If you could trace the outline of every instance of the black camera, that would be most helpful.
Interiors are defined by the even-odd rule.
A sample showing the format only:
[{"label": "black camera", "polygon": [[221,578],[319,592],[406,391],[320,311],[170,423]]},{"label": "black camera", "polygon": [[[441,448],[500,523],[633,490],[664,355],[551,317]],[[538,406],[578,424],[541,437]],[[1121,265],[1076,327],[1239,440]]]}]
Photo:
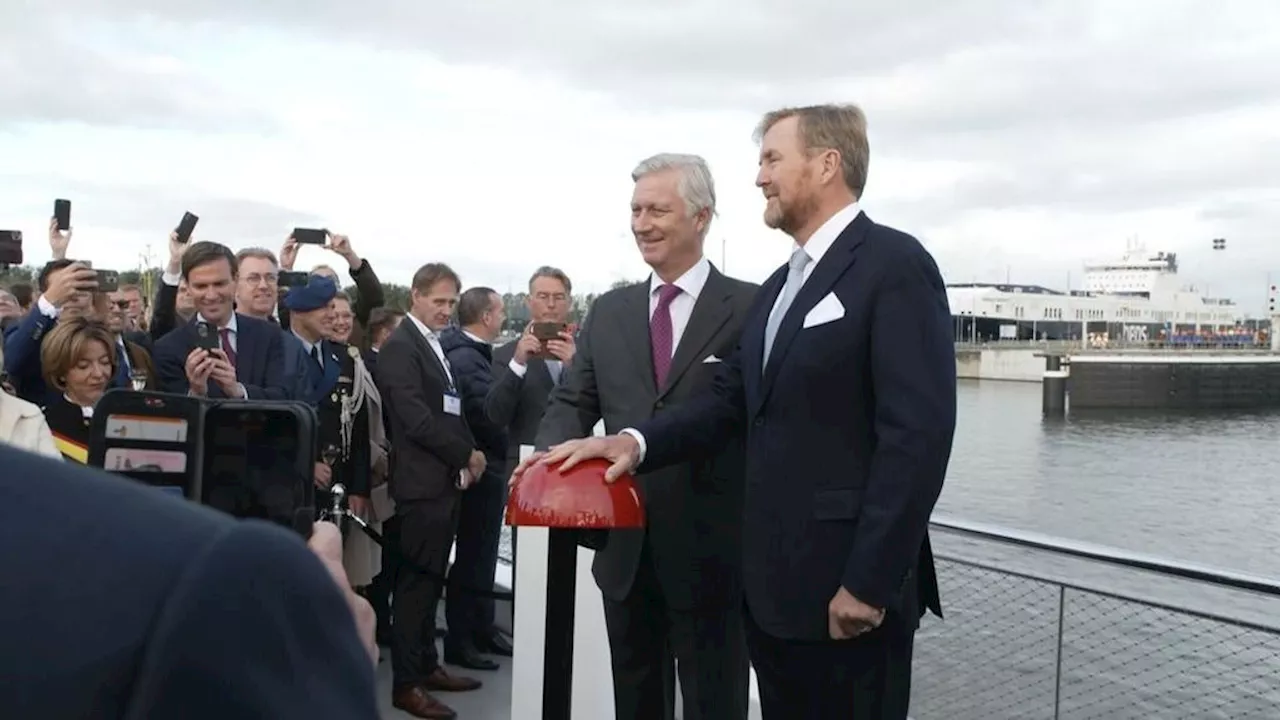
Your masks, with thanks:
[{"label": "black camera", "polygon": [[263,519],[285,525],[307,538],[317,514],[313,476],[317,447],[317,421],[315,411],[308,405],[293,402],[238,400],[215,401],[179,395],[117,389],[107,392],[97,404],[91,425],[88,464],[239,517]]}]

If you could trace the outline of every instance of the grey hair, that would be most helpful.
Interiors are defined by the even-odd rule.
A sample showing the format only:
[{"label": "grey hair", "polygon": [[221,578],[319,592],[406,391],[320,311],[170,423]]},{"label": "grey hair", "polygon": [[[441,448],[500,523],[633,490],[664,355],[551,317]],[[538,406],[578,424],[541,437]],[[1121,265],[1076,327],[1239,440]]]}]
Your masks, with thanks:
[{"label": "grey hair", "polygon": [[[674,153],[659,153],[643,160],[636,166],[631,175],[633,181],[656,172],[675,170],[679,172],[678,192],[685,203],[688,214],[691,218],[704,209],[709,211],[710,216],[716,216],[716,197],[713,177],[705,159],[698,155]],[[710,220],[701,232],[704,238],[710,227]]]}]

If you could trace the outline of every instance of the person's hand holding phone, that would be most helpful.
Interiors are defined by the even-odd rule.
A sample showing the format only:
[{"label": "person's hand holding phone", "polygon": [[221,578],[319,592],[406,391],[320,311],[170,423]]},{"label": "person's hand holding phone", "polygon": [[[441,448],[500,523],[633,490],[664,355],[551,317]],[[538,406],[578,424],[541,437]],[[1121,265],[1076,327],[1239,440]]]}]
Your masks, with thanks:
[{"label": "person's hand holding phone", "polygon": [[50,218],[49,231],[49,242],[53,260],[65,259],[72,235],[72,229],[60,230],[56,216]]},{"label": "person's hand holding phone", "polygon": [[56,308],[60,308],[75,299],[82,293],[89,293],[97,290],[97,272],[80,262],[75,262],[59,271],[54,272],[43,295],[46,300]]},{"label": "person's hand holding phone", "polygon": [[549,353],[565,365],[569,365],[571,363],[576,351],[576,342],[572,334],[567,329],[560,332],[557,338],[546,341],[545,345]]},{"label": "person's hand holding phone", "polygon": [[299,246],[297,241],[291,234],[285,241],[281,248],[279,255],[280,269],[286,271],[292,271],[296,260]]},{"label": "person's hand holding phone", "polygon": [[236,376],[235,369],[224,352],[220,347],[207,351],[212,359],[210,377],[222,390],[229,398],[241,398],[240,384]]},{"label": "person's hand holding phone", "polygon": [[207,386],[214,368],[215,362],[209,351],[203,348],[195,348],[188,355],[185,362],[185,373],[189,383],[189,390],[192,395],[203,397],[207,395]]},{"label": "person's hand holding phone", "polygon": [[362,262],[361,258],[355,253],[351,246],[348,236],[340,234],[330,233],[328,242],[325,247],[343,257],[347,262],[351,269],[356,270],[361,266]]},{"label": "person's hand holding phone", "polygon": [[534,355],[540,352],[542,348],[542,341],[537,338],[533,333],[534,322],[527,325],[518,341],[514,351],[513,358],[518,365],[527,365],[529,358]]}]

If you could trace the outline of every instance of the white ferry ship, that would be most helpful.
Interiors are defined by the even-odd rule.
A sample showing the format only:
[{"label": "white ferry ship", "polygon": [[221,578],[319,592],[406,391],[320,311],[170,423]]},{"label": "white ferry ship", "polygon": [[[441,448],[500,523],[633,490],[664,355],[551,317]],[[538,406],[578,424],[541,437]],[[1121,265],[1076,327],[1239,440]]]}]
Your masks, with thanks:
[{"label": "white ferry ship", "polygon": [[1139,245],[1131,244],[1119,260],[1086,263],[1083,290],[1058,291],[1043,286],[981,283],[949,284],[947,288],[957,341],[986,342],[1001,340],[1075,340],[1105,338],[1113,341],[1146,342],[1179,338],[1215,338],[1252,336],[1254,332],[1243,311],[1230,299],[1207,297],[1179,282],[1176,253],[1148,253]]}]

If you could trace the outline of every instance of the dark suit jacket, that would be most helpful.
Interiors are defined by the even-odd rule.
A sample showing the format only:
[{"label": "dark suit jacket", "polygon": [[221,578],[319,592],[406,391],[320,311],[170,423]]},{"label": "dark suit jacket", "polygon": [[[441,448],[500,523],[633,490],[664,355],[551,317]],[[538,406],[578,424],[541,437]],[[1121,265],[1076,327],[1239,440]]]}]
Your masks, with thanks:
[{"label": "dark suit jacket", "polygon": [[[48,387],[42,376],[41,349],[44,337],[56,324],[57,320],[44,315],[38,308],[33,308],[6,332],[4,339],[4,357],[5,371],[10,374],[19,397],[42,406],[60,397],[60,393]],[[150,355],[152,346],[150,338],[144,333],[130,331],[123,334],[130,361],[147,373],[149,390],[158,382]],[[111,387],[131,388],[127,373],[112,379]]]},{"label": "dark suit jacket", "polygon": [[[861,213],[841,234],[813,270],[781,323],[767,368],[761,367],[766,320],[785,282],[786,266],[768,278],[750,312],[739,349],[720,369],[713,390],[678,413],[663,414],[637,426],[648,442],[643,470],[660,467],[719,446],[737,429],[747,429],[747,450],[743,573],[747,601],[755,623],[779,638],[815,640],[828,639],[827,605],[840,586],[914,628],[926,605],[941,614],[927,531],[928,519],[941,490],[950,454],[956,414],[956,378],[951,323],[944,282],[932,257],[915,238],[875,223]],[[840,318],[802,329],[804,316],[830,294],[845,308]]]},{"label": "dark suit jacket", "polygon": [[[595,301],[584,324],[570,373],[553,392],[535,443],[540,448],[589,434],[600,417],[611,433],[667,412],[709,387],[718,363],[703,362],[710,356],[726,358],[738,343],[739,333],[758,287],[723,275],[712,267],[674,354],[666,388],[660,391],[655,387],[650,339],[649,282],[610,291]],[[647,533],[654,564],[666,603],[675,608],[740,603],[742,447],[732,442],[718,456],[706,455],[687,458],[684,463],[642,474],[637,479],[646,510],[647,530],[612,530],[604,547],[596,555],[592,573],[606,598],[621,601],[630,593]]]},{"label": "dark suit jacket", "polygon": [[38,405],[43,405],[59,394],[50,391],[42,377],[40,351],[44,336],[54,327],[57,319],[46,316],[33,304],[32,309],[25,314],[17,324],[6,329],[4,337],[4,369],[9,375],[19,397]]},{"label": "dark suit jacket", "polygon": [[[548,398],[555,385],[544,360],[539,358],[529,358],[523,378],[512,372],[509,366],[514,354],[517,342],[513,341],[494,349],[492,368],[493,379],[484,402],[485,417],[496,426],[506,429],[508,434],[507,467],[514,468],[518,462],[520,445],[535,445],[538,430],[548,403]],[[562,379],[568,376],[569,367],[562,368]]]},{"label": "dark suit jacket", "polygon": [[0,717],[58,720],[173,718],[216,720],[237,717],[282,718],[378,718],[373,665],[357,637],[351,611],[329,574],[296,535],[261,522],[240,522],[117,476],[0,447],[0,495],[0,546],[24,549],[0,554],[0,574],[9,590],[0,594],[5,653],[0,657]]},{"label": "dark suit jacket", "polygon": [[379,387],[391,422],[388,430],[391,445],[389,487],[392,496],[398,503],[434,499],[462,492],[455,486],[459,471],[466,467],[475,444],[463,416],[445,413],[444,399],[447,392],[457,392],[450,385],[444,368],[425,338],[410,319],[406,318],[390,336],[379,352],[378,377]]},{"label": "dark suit jacket", "polygon": [[[236,377],[246,390],[250,400],[288,400],[293,390],[284,373],[283,339],[280,328],[270,323],[237,313],[236,354]],[[155,343],[155,359],[162,391],[186,395],[189,389],[185,371],[186,358],[197,345],[196,322],[195,317],[175,329]],[[210,379],[208,386],[209,398],[226,398],[219,386]]]}]

